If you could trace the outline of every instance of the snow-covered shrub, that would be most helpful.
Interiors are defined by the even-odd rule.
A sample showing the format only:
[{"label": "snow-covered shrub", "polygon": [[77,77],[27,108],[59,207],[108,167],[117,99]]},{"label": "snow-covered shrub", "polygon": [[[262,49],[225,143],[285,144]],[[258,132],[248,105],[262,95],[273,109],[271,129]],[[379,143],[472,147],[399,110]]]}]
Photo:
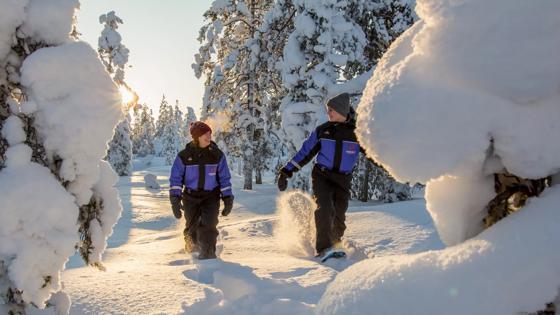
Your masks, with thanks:
[{"label": "snow-covered shrub", "polygon": [[358,109],[358,138],[369,154],[399,180],[426,183],[427,204],[442,240],[449,245],[460,244],[444,250],[411,256],[402,256],[363,262],[345,271],[332,283],[319,304],[319,313],[340,314],[371,312],[386,314],[508,314],[537,311],[556,298],[560,284],[560,256],[555,249],[559,244],[560,214],[557,210],[560,194],[557,186],[545,189],[540,198],[530,198],[525,207],[472,239],[464,242],[482,231],[485,206],[494,196],[494,174],[506,172],[525,179],[539,179],[556,174],[560,169],[560,89],[560,61],[555,52],[560,50],[560,37],[556,35],[560,25],[560,2],[552,0],[540,1],[538,5],[519,0],[482,1],[448,1],[418,0],[417,11],[421,20],[399,38],[382,59],[367,87]]},{"label": "snow-covered shrub", "polygon": [[144,177],[145,186],[148,188],[155,189],[160,189],[160,186],[157,180],[157,176],[153,174],[146,174]]}]

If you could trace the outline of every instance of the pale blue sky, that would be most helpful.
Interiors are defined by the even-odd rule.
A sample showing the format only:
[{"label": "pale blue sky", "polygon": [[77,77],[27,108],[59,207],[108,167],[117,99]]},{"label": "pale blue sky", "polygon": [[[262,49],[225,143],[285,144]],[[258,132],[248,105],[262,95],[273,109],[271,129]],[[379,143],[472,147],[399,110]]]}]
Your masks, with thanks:
[{"label": "pale blue sky", "polygon": [[163,92],[171,105],[178,99],[183,109],[187,106],[193,107],[198,114],[201,106],[203,91],[203,81],[195,78],[191,65],[194,61],[194,55],[198,50],[199,45],[197,39],[199,30],[203,22],[202,14],[209,8],[212,0],[81,0],[81,8],[78,14],[78,30],[82,35],[82,39],[88,42],[96,49],[99,35],[103,28],[98,19],[101,14],[114,10],[124,23],[119,29],[123,42],[130,50],[129,64],[133,67],[127,69],[125,79],[137,92],[140,97],[140,102],[146,102],[157,113]]}]

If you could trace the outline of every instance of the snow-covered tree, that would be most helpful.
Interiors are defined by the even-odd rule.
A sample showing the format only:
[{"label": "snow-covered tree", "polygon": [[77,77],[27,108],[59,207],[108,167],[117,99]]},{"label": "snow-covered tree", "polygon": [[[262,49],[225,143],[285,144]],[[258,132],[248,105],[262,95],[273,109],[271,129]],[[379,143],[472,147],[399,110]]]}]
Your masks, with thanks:
[{"label": "snow-covered tree", "polygon": [[154,142],[155,128],[154,123],[154,119],[151,111],[145,103],[144,105],[136,106],[135,109],[135,119],[133,127],[132,134],[133,153],[137,155],[142,157],[155,154]]},{"label": "snow-covered tree", "polygon": [[[442,241],[450,247],[446,249],[359,263],[340,273],[317,305],[318,314],[338,313],[431,314],[447,313],[462,314],[550,314],[555,312],[551,302],[558,301],[560,255],[556,249],[560,241],[559,185],[556,181],[560,167],[560,92],[560,61],[556,52],[560,50],[559,19],[560,1],[541,1],[537,7],[520,0],[468,1],[460,3],[417,0],[417,9],[421,19],[398,38],[383,56],[366,88],[358,109],[358,138],[371,156],[399,180],[426,183],[426,204]],[[484,218],[500,219],[488,213],[494,206],[505,206],[508,217],[485,227]],[[503,12],[508,12],[508,19],[501,19]],[[402,294],[413,291],[415,295]]]},{"label": "snow-covered tree", "polygon": [[[350,80],[331,88],[332,95],[343,92],[361,95],[362,91],[365,86],[364,74],[370,77],[373,69],[390,44],[403,32],[414,23],[416,16],[413,11],[413,3],[408,0],[357,0],[350,1],[346,9],[346,17],[361,27],[367,39],[368,43],[364,49],[364,58],[350,63],[344,72],[344,77]],[[362,156],[359,161],[358,170],[353,176],[352,185],[352,197],[366,202],[372,198],[388,202],[407,199],[411,197],[412,191],[409,185],[396,182],[381,166]]]},{"label": "snow-covered tree", "polygon": [[[114,128],[123,115],[115,101],[119,92],[101,64],[95,51],[87,43],[75,41],[74,16],[79,1],[5,1],[0,3],[0,113],[2,142],[0,146],[2,158],[0,168],[0,285],[0,313],[25,313],[25,308],[34,306],[44,308],[51,294],[61,290],[60,275],[68,258],[78,249],[87,264],[101,266],[100,260],[113,226],[120,215],[121,207],[118,193],[114,187],[117,177],[105,161],[101,161]],[[58,313],[67,314],[69,303],[55,305]]]},{"label": "snow-covered tree", "polygon": [[388,48],[390,44],[414,23],[417,17],[414,11],[414,0],[350,0],[346,12],[347,18],[353,21],[361,27],[367,39],[368,44],[364,48],[364,59],[360,62],[351,62],[348,66],[345,72],[345,76],[349,79],[353,78],[356,74],[360,74],[369,71],[379,60]]},{"label": "snow-covered tree", "polygon": [[412,198],[413,189],[407,184],[399,183],[382,167],[365,156],[360,156],[352,181],[351,198],[365,202],[373,199],[385,202],[392,202],[406,200]]},{"label": "snow-covered tree", "polygon": [[155,138],[161,138],[163,133],[166,126],[172,123],[173,119],[173,108],[167,101],[165,95],[163,95],[160,104],[158,116],[156,123]]},{"label": "snow-covered tree", "polygon": [[172,165],[179,151],[183,148],[184,144],[184,140],[180,129],[182,125],[182,113],[178,106],[178,101],[177,101],[174,109],[170,105],[168,114],[170,116],[168,120],[162,120],[161,125],[162,130],[161,135],[159,139],[161,143],[161,149],[160,156],[165,157],[166,165]]},{"label": "snow-covered tree", "polygon": [[181,144],[179,148],[182,148],[186,143],[187,138],[186,138],[184,133],[182,129],[184,125],[183,117],[183,113],[180,108],[179,104],[179,100],[176,100],[176,102],[173,111],[174,115],[174,119],[173,120],[177,130],[177,135],[176,135],[180,144]]},{"label": "snow-covered tree", "polygon": [[[100,23],[105,25],[98,42],[98,52],[101,59],[107,70],[112,76],[116,84],[124,89],[130,89],[124,80],[124,70],[128,60],[129,50],[123,45],[121,36],[117,30],[120,24],[124,22],[116,15],[114,11],[101,15],[99,19]],[[127,114],[123,120],[118,124],[113,137],[110,143],[106,158],[119,176],[128,176],[132,174],[132,145],[130,131],[130,116]],[[123,102],[123,111],[128,113],[128,109],[133,106],[136,100],[133,100],[127,104]]]},{"label": "snow-covered tree", "polygon": [[110,11],[109,13],[101,15],[99,18],[99,22],[105,25],[101,35],[98,40],[98,52],[102,61],[109,73],[111,73],[114,81],[119,85],[125,85],[124,76],[124,70],[128,61],[129,55],[129,50],[122,43],[122,37],[117,31],[119,24],[123,24],[123,20],[116,15],[114,11]]},{"label": "snow-covered tree", "polygon": [[288,38],[294,27],[294,18],[296,10],[291,0],[276,0],[263,18],[263,22],[254,36],[254,40],[260,46],[256,55],[256,65],[258,76],[258,91],[264,110],[265,124],[263,129],[265,141],[256,144],[255,167],[256,181],[258,184],[264,170],[277,171],[285,160],[286,151],[283,136],[281,121],[280,103],[286,92],[282,79],[281,67],[283,58],[283,52]]},{"label": "snow-covered tree", "polygon": [[[346,18],[347,1],[327,0],[323,1],[303,0],[293,0],[296,11],[293,30],[290,35],[284,48],[284,55],[282,67],[282,77],[287,93],[282,100],[281,106],[283,127],[285,134],[286,146],[291,157],[295,154],[305,139],[326,115],[324,107],[324,103],[329,95],[329,89],[341,79],[342,75],[349,64],[364,60],[363,51],[367,41],[362,29],[353,21]],[[291,185],[305,190],[309,189],[309,166],[295,175]]]},{"label": "snow-covered tree", "polygon": [[130,121],[130,116],[128,113],[125,118],[116,127],[113,138],[109,144],[109,148],[105,159],[107,160],[119,176],[130,176],[132,173],[132,143],[130,135],[131,134]]},{"label": "snow-covered tree", "polygon": [[202,45],[198,53],[195,57],[196,63],[192,65],[197,76],[205,76],[206,90],[203,107],[203,119],[210,117],[217,113],[226,112],[232,123],[230,129],[222,131],[217,138],[225,143],[230,154],[243,160],[244,189],[252,189],[253,172],[257,155],[265,151],[256,149],[266,141],[264,108],[258,83],[260,74],[259,60],[260,43],[255,37],[258,32],[258,28],[272,1],[239,0],[241,1],[214,1],[211,7],[204,15],[207,21],[201,29],[199,39]]},{"label": "snow-covered tree", "polygon": [[183,119],[182,132],[185,143],[185,144],[193,140],[190,134],[190,128],[191,124],[198,120],[197,119],[197,118],[193,108],[191,107],[187,107],[187,111]]}]

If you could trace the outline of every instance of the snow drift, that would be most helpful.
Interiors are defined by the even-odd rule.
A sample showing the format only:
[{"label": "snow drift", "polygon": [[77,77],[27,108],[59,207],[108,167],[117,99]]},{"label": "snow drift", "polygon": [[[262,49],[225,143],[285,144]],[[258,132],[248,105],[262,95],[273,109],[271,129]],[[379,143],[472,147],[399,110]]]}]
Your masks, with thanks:
[{"label": "snow drift", "polygon": [[498,223],[491,229],[485,231],[475,238],[456,246],[439,251],[433,251],[407,256],[387,256],[361,262],[343,272],[330,284],[318,305],[319,314],[486,314],[516,314],[544,309],[547,302],[553,301],[559,290],[560,268],[560,253],[554,249],[560,241],[558,230],[560,215],[557,206],[560,201],[560,187],[554,187],[543,193],[542,197],[534,200],[524,209]]}]

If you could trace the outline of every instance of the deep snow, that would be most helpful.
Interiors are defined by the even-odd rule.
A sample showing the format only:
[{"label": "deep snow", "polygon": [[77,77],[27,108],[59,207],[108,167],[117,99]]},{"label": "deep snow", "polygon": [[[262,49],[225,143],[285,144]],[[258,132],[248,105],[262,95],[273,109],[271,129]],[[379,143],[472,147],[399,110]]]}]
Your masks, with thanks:
[{"label": "deep snow", "polygon": [[[163,162],[156,158],[148,164],[135,160],[134,167],[145,169],[135,171],[132,177],[121,177],[118,186],[124,206],[123,216],[115,227],[104,257],[105,273],[83,265],[78,256],[72,258],[63,274],[64,285],[72,300],[71,314],[155,314],[311,314],[328,285],[340,271],[366,257],[379,257],[397,254],[415,253],[443,247],[421,198],[410,201],[390,204],[351,202],[347,222],[347,237],[354,242],[356,252],[349,260],[332,262],[324,266],[311,257],[289,254],[279,245],[276,225],[279,220],[276,210],[277,190],[271,179],[262,185],[257,185],[254,191],[235,190],[236,199],[233,211],[228,217],[220,217],[218,246],[222,249],[218,260],[199,262],[183,252],[182,228],[184,220],[174,220],[167,197],[169,166],[157,166]],[[142,179],[148,173],[156,175],[162,190],[147,189]],[[234,187],[241,187],[242,177],[233,175]]]}]

